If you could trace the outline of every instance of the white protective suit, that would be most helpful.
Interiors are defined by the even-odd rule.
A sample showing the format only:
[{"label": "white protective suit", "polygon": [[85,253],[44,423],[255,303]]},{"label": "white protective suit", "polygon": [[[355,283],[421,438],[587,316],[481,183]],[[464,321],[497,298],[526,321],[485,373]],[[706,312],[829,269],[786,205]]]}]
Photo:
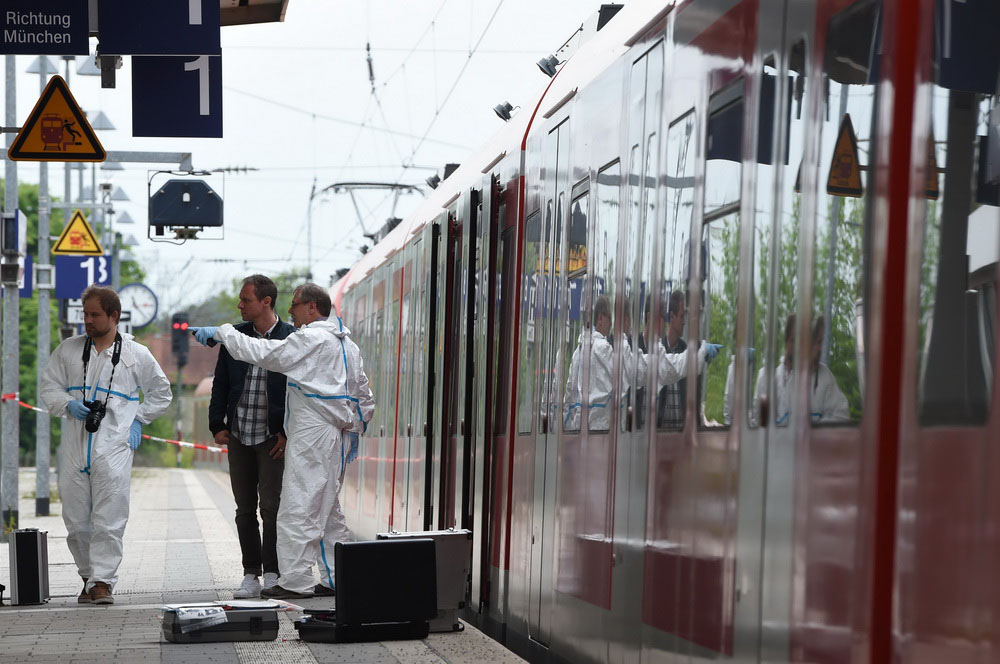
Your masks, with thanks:
[{"label": "white protective suit", "polygon": [[[614,349],[604,335],[595,330],[591,330],[591,356],[588,422],[590,431],[607,431],[610,425],[610,399],[613,382],[612,378]],[[657,373],[657,391],[668,385],[673,385],[685,378],[687,371],[687,350],[680,353],[667,353],[662,341],[658,341],[655,349]],[[580,343],[571,360],[565,398],[565,421],[569,423],[575,422],[582,404],[577,402],[583,393],[582,372],[580,365],[581,353],[585,332],[581,334]],[[622,362],[622,398],[626,394],[634,379],[639,387],[645,385],[651,360],[648,353],[634,353],[627,340],[623,340],[624,352]],[[697,354],[698,369],[699,373],[705,368],[705,348],[703,344]]]},{"label": "white protective suit", "polygon": [[[847,399],[837,384],[836,380],[827,365],[819,363],[816,371],[811,378],[813,388],[810,395],[810,418],[813,423],[845,422],[850,420],[850,411]],[[782,426],[789,425],[791,400],[794,394],[795,372],[786,370],[785,359],[783,356],[774,372],[775,380],[775,403],[772,411],[775,424]],[[761,397],[765,394],[766,387],[763,367],[758,374],[755,390],[755,396],[751,416],[755,421]]]},{"label": "white protective suit", "polygon": [[[58,483],[67,533],[67,543],[81,576],[87,579],[87,591],[97,582],[105,582],[113,591],[123,551],[122,540],[129,514],[130,477],[134,453],[129,445],[130,428],[135,419],[147,425],[167,411],[172,397],[170,382],[148,349],[123,332],[120,358],[111,383],[113,344],[99,353],[92,347],[85,381],[82,357],[85,342],[93,344],[86,335],[74,336],[62,342],[51,355],[43,376],[40,398],[52,416],[68,418],[63,423],[70,433],[58,452],[59,468]],[[68,415],[67,404],[73,400],[103,400],[108,397],[106,415],[96,433],[86,432],[84,422]]]},{"label": "white protective suit", "polygon": [[319,320],[304,326],[283,340],[257,339],[241,333],[229,324],[220,326],[215,335],[232,357],[287,376],[285,427],[287,439],[280,505],[277,517],[277,550],[281,588],[301,593],[311,592],[315,584],[312,567],[315,562],[320,568],[321,584],[334,587],[333,548],[336,542],[349,540],[350,536],[339,501],[340,478],[347,461],[345,446],[349,432],[362,433],[373,416],[375,405],[358,347],[349,337],[349,330],[336,318],[329,320]]}]

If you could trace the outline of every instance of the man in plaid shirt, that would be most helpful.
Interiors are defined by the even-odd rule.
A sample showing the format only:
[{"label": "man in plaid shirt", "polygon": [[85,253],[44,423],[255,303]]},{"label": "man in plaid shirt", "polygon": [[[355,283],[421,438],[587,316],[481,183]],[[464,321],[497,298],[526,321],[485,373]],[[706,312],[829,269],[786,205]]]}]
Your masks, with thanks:
[{"label": "man in plaid shirt", "polygon": [[[276,519],[281,491],[285,438],[283,427],[286,381],[285,376],[233,359],[224,347],[220,345],[209,409],[209,424],[217,445],[228,446],[231,483],[237,507],[235,520],[242,553],[244,578],[240,588],[234,591],[234,598],[258,597],[262,588],[259,578],[263,572],[263,588],[277,585],[279,573],[276,550]],[[239,309],[244,322],[235,329],[253,338],[284,339],[295,330],[293,326],[280,320],[274,310],[278,287],[265,275],[256,274],[245,278],[240,293]],[[263,540],[259,530],[257,516],[258,502],[263,529]]]}]

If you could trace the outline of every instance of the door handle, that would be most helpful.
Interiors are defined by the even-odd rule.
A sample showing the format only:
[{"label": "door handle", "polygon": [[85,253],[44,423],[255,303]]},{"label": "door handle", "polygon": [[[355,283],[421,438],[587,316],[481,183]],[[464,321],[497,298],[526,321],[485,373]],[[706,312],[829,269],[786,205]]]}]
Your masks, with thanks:
[{"label": "door handle", "polygon": [[541,416],[541,434],[548,434],[548,414],[544,412]]},{"label": "door handle", "polygon": [[429,426],[427,422],[425,420],[423,428],[425,438],[430,436]]},{"label": "door handle", "polygon": [[407,437],[412,437],[412,425],[409,423],[408,422],[407,429]]},{"label": "door handle", "polygon": [[633,406],[628,406],[626,414],[626,432],[632,432],[633,416]]},{"label": "door handle", "polygon": [[767,427],[769,422],[769,400],[767,396],[761,396],[759,403],[759,422],[761,427]]},{"label": "door handle", "polygon": [[460,433],[463,437],[465,434],[465,426],[464,417],[460,422]]}]

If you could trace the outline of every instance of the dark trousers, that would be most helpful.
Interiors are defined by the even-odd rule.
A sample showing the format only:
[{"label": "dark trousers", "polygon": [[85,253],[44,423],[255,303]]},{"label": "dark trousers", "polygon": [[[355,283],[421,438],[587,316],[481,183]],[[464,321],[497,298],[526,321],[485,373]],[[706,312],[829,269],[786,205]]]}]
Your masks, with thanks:
[{"label": "dark trousers", "polygon": [[[279,506],[284,461],[268,456],[275,440],[271,439],[254,446],[245,446],[232,436],[228,449],[231,483],[236,505],[236,527],[241,548],[244,574],[279,573],[276,550],[276,519]],[[263,539],[259,530],[257,518],[258,497],[261,520],[263,525]]]}]

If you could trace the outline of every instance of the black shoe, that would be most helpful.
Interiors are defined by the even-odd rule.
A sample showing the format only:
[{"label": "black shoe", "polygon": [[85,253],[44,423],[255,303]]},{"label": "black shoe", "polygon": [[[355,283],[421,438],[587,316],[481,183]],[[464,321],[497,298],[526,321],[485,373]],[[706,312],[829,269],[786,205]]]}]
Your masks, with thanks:
[{"label": "black shoe", "polygon": [[320,597],[335,597],[336,593],[335,589],[327,587],[321,584],[317,584],[313,589],[314,595]]},{"label": "black shoe", "polygon": [[301,593],[283,588],[280,584],[275,586],[261,590],[260,594],[262,598],[275,599],[298,599],[309,598],[314,596],[313,592]]}]

